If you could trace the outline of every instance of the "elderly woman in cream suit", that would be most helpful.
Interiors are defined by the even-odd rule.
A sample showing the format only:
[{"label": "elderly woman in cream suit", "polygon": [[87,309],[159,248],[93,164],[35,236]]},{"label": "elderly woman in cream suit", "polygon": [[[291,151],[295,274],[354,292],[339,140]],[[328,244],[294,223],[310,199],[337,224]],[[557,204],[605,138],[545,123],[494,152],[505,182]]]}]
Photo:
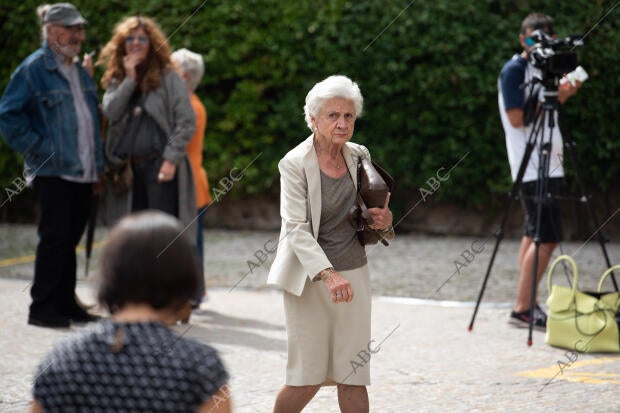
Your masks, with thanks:
[{"label": "elderly woman in cream suit", "polygon": [[[331,76],[313,86],[306,97],[305,118],[313,134],[289,152],[279,163],[281,178],[281,210],[282,224],[279,247],[269,274],[268,283],[282,288],[288,339],[288,356],[286,382],[275,402],[274,413],[299,413],[323,385],[336,384],[341,412],[369,412],[366,385],[370,385],[369,356],[360,358],[370,343],[371,297],[370,280],[365,249],[358,241],[355,229],[348,221],[348,211],[355,201],[357,184],[356,166],[358,157],[371,158],[368,150],[363,146],[349,142],[353,134],[355,119],[362,114],[363,100],[358,85],[345,76]],[[370,208],[376,229],[386,238],[393,238],[392,215],[388,207],[389,195],[383,208]]]}]

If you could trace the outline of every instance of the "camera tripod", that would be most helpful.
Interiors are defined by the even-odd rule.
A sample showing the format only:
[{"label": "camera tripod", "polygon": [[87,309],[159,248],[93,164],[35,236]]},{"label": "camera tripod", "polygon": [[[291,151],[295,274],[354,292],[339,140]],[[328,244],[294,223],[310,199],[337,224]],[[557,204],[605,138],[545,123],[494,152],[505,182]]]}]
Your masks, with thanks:
[{"label": "camera tripod", "polygon": [[[561,112],[558,106],[558,78],[552,78],[547,81],[534,78],[533,83],[542,82],[544,89],[544,97],[539,114],[533,124],[519,169],[506,202],[504,213],[499,229],[495,233],[496,241],[469,326],[468,330],[472,332],[474,323],[491,271],[499,246],[504,234],[504,229],[510,213],[512,201],[518,197],[523,179],[533,151],[539,141],[539,156],[538,175],[536,183],[535,200],[537,211],[534,241],[535,251],[532,272],[531,299],[529,309],[529,329],[527,345],[532,346],[532,334],[537,292],[537,277],[539,262],[539,253],[541,241],[541,219],[543,203],[547,200],[551,200],[552,194],[548,193],[550,154],[556,113],[561,117]],[[574,151],[577,145],[568,133],[563,143],[572,165],[581,194],[579,200],[587,205],[588,214],[594,226],[597,239],[601,247],[607,268],[611,267],[610,261],[605,244],[608,240],[603,234],[591,203],[591,197],[586,194],[584,182],[581,177]],[[619,291],[615,276],[612,271],[611,276],[615,290]],[[548,139],[545,140],[545,129],[548,129]]]}]

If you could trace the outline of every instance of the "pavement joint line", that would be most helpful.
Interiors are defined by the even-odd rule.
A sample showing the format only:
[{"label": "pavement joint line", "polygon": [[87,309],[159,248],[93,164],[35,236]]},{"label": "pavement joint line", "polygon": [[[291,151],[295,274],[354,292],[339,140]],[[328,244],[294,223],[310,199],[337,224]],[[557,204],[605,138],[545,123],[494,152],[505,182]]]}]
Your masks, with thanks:
[{"label": "pavement joint line", "polygon": [[[532,412],[555,411],[559,408],[564,413],[582,413],[585,399],[589,411],[619,412],[620,403],[610,395],[620,387],[620,354],[611,356],[615,361],[606,361],[608,356],[595,354],[585,356],[564,372],[564,376],[541,392],[536,391],[547,379],[543,377],[525,377],[518,374],[524,370],[546,367],[544,374],[553,375],[557,370],[556,359],[565,351],[545,345],[538,348],[517,349],[512,341],[524,330],[509,327],[500,309],[487,309],[491,326],[481,334],[471,336],[458,326],[469,319],[462,308],[437,308],[437,301],[383,296],[373,296],[373,326],[385,332],[377,335],[377,344],[390,330],[395,331],[378,357],[372,363],[373,385],[369,387],[372,411],[390,412],[427,411],[495,411]],[[283,380],[286,361],[285,334],[281,300],[274,298],[282,292],[274,289],[241,288],[231,296],[225,287],[212,288],[212,301],[205,306],[206,313],[191,319],[195,328],[187,332],[194,339],[212,344],[219,351],[232,378],[234,410],[241,413],[269,411]],[[17,385],[20,374],[29,377],[44,350],[63,338],[59,335],[29,326],[14,318],[4,318],[13,333],[7,342],[15,348],[15,355],[5,351],[5,358],[15,369],[14,380],[3,376],[0,387],[15,388],[15,397],[0,402],[0,412],[7,411],[25,413],[30,399],[30,389]],[[308,413],[337,410],[335,388],[323,389],[307,408]],[[24,281],[0,277],[0,299],[12,296],[12,291],[21,287]],[[92,285],[80,281],[81,293],[93,290]],[[235,393],[234,388],[249,388],[253,391]],[[174,329],[180,334],[190,326],[178,326]],[[443,301],[458,307],[468,303]],[[437,325],[450,326],[448,335]],[[484,348],[486,351],[472,352],[472,348]],[[12,305],[10,300],[4,300],[5,306]],[[580,366],[582,359],[590,364]],[[417,303],[418,307],[405,306]]]},{"label": "pavement joint line", "polygon": [[[9,267],[16,265],[29,263],[34,262],[36,256],[33,254],[29,255],[24,255],[24,256],[8,258],[0,260],[0,268]],[[93,243],[93,250],[101,247],[107,243],[104,240]],[[85,250],[85,245],[80,245],[76,248],[76,252],[81,252]]]},{"label": "pavement joint line", "polygon": [[[380,301],[415,306],[435,306],[449,308],[469,308],[475,306],[475,301],[460,301],[438,300],[409,297],[385,296],[373,296]],[[481,303],[481,308],[503,309],[512,307],[512,303],[506,302],[487,302],[485,303]]]}]

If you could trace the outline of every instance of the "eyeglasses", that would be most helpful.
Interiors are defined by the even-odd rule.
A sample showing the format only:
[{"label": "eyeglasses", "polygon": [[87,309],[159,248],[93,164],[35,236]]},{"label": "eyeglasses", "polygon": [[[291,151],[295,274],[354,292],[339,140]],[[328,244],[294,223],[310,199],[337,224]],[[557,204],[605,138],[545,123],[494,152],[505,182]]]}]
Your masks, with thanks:
[{"label": "eyeglasses", "polygon": [[149,41],[148,37],[144,36],[141,35],[137,36],[130,35],[125,38],[125,42],[128,43],[135,43],[133,42],[137,39],[140,44],[147,44]]}]

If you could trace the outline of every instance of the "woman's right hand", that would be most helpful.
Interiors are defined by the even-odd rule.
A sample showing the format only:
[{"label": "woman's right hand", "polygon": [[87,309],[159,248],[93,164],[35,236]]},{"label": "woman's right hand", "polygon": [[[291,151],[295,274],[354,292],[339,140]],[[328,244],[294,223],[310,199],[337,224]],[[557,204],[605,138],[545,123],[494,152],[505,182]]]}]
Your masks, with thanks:
[{"label": "woman's right hand", "polygon": [[126,76],[130,78],[135,80],[136,76],[136,72],[135,69],[137,65],[141,62],[141,58],[135,54],[129,54],[123,57],[123,63]]},{"label": "woman's right hand", "polygon": [[331,274],[323,278],[323,281],[330,292],[331,298],[334,303],[348,302],[352,301],[354,295],[352,287],[349,281],[343,277],[336,271],[332,271]]}]

